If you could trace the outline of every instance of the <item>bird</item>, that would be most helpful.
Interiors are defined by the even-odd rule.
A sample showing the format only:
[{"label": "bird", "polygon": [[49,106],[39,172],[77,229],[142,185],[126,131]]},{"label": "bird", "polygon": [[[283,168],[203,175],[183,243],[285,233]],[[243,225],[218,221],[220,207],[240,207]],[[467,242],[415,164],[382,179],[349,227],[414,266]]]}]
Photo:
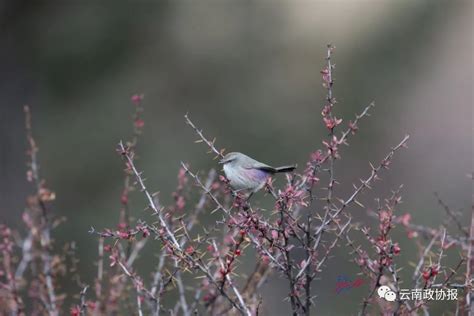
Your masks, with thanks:
[{"label": "bird", "polygon": [[240,152],[232,152],[225,155],[219,162],[219,163],[223,165],[223,169],[231,187],[238,192],[244,190],[250,191],[249,197],[264,187],[269,177],[274,174],[290,172],[296,169],[296,165],[291,165],[276,167],[276,168],[258,161]]}]

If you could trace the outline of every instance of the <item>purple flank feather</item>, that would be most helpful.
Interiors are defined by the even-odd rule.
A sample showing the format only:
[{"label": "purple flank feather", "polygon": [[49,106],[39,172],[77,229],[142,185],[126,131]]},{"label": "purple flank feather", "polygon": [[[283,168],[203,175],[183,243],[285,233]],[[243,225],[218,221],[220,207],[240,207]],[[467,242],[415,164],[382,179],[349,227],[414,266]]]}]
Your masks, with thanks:
[{"label": "purple flank feather", "polygon": [[258,181],[258,182],[262,181],[266,181],[267,176],[268,178],[268,173],[264,171],[257,169],[247,169],[245,172],[248,177],[254,179],[254,181]]}]

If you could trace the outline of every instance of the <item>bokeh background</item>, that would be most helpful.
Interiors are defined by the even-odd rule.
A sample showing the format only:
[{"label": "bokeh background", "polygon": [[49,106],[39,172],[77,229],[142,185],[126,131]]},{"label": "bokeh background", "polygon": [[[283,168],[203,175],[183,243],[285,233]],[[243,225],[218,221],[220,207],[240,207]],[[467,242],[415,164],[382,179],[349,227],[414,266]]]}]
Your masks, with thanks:
[{"label": "bokeh background", "polygon": [[[73,240],[77,243],[81,274],[85,282],[93,282],[97,247],[96,238],[87,233],[90,227],[103,228],[117,224],[123,164],[115,152],[115,144],[131,135],[132,93],[144,93],[145,131],[138,148],[140,154],[139,167],[145,171],[149,187],[160,192],[161,201],[170,202],[180,161],[189,162],[194,170],[207,170],[217,165],[202,144],[194,144],[195,136],[182,117],[186,112],[209,136],[217,138],[217,145],[234,151],[241,151],[270,164],[296,163],[303,167],[310,153],[321,146],[321,140],[327,133],[321,122],[320,110],[325,96],[319,72],[323,66],[327,42],[335,45],[335,93],[338,103],[335,112],[347,122],[373,100],[377,103],[372,116],[361,123],[359,133],[342,152],[343,159],[336,164],[336,177],[342,184],[336,191],[342,198],[350,192],[351,184],[369,173],[368,161],[376,162],[407,133],[411,135],[408,149],[397,154],[390,171],[385,173],[375,190],[364,195],[363,201],[370,206],[376,196],[385,197],[402,183],[404,200],[399,213],[411,212],[415,222],[437,227],[446,219],[433,194],[436,190],[454,210],[462,210],[467,225],[472,198],[472,182],[465,175],[473,170],[473,8],[472,1],[198,1],[40,1],[2,0],[0,5],[0,220],[22,231],[21,214],[25,206],[24,197],[32,190],[25,179],[25,139],[22,108],[24,104],[32,105],[34,134],[40,146],[41,173],[58,196],[53,208],[55,214],[69,219],[54,232],[56,245]],[[317,315],[356,314],[361,298],[367,294],[367,285],[338,296],[333,295],[337,276],[343,273],[355,278],[358,271],[343,246],[315,285]],[[288,306],[282,299],[288,294],[286,284],[274,276],[263,289],[265,315],[286,315]],[[397,229],[402,249],[401,262],[415,259],[416,249],[401,230]],[[155,244],[142,254],[139,265],[144,276],[153,269]],[[133,195],[134,218],[147,218],[143,196]],[[351,212],[358,221],[371,222],[362,209],[352,208]],[[66,282],[62,290],[70,294],[80,291],[75,284]],[[456,262],[459,254],[451,253],[445,262]],[[409,280],[412,270],[408,268],[401,276]],[[262,206],[269,206],[269,201],[260,195]]]}]

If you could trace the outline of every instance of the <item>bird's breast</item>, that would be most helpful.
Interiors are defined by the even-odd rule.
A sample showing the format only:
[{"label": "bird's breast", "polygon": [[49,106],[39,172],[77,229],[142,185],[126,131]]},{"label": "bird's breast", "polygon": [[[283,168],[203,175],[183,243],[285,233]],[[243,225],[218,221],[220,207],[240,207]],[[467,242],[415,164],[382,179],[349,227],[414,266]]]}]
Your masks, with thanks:
[{"label": "bird's breast", "polygon": [[240,167],[236,167],[228,165],[224,165],[224,171],[228,180],[229,180],[232,187],[237,190],[246,189],[254,190],[261,187],[267,180],[268,174],[264,171],[257,169],[249,169]]}]

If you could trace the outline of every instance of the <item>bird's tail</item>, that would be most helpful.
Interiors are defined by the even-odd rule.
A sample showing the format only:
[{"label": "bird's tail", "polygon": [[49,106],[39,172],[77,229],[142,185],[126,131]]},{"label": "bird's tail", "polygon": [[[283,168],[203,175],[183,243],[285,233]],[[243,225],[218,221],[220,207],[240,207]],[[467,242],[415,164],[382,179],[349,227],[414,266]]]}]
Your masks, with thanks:
[{"label": "bird's tail", "polygon": [[296,170],[296,165],[291,165],[289,166],[283,166],[275,168],[275,172],[277,173],[281,173],[290,172],[294,170],[295,168]]}]

